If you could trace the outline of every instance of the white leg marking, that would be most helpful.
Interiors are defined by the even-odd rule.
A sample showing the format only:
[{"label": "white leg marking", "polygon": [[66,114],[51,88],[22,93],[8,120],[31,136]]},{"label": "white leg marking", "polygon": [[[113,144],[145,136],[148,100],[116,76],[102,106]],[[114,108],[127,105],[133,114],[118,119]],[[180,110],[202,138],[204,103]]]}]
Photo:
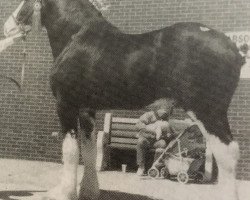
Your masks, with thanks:
[{"label": "white leg marking", "polygon": [[218,185],[226,200],[237,200],[238,198],[237,186],[236,181],[236,168],[237,162],[239,158],[239,147],[237,142],[233,141],[228,145],[225,144],[220,141],[218,137],[211,135],[208,141],[208,142],[211,147],[213,154],[215,157],[218,167]]},{"label": "white leg marking", "polygon": [[76,200],[77,198],[77,189],[76,191],[77,183],[77,169],[79,161],[79,150],[77,140],[69,134],[67,134],[63,142],[62,150],[63,156],[63,169],[62,176],[60,184],[48,192],[48,198],[46,199],[55,200]]},{"label": "white leg marking", "polygon": [[81,184],[80,190],[79,199],[92,199],[90,200],[98,199],[100,193],[98,180],[96,166],[96,158],[97,152],[95,128],[91,134],[91,139],[89,139],[85,138],[85,134],[82,134],[82,138],[81,151],[84,164],[84,173]]},{"label": "white leg marking", "polygon": [[219,199],[232,200],[237,200],[239,199],[237,190],[236,179],[236,168],[237,162],[239,158],[239,147],[237,142],[233,141],[228,145],[225,144],[221,142],[219,138],[215,136],[208,133],[205,128],[202,122],[196,118],[195,114],[191,111],[186,112],[194,122],[195,121],[197,125],[200,129],[206,140],[207,144],[211,149],[212,152],[215,157],[218,167],[218,182],[219,190],[221,194]]}]

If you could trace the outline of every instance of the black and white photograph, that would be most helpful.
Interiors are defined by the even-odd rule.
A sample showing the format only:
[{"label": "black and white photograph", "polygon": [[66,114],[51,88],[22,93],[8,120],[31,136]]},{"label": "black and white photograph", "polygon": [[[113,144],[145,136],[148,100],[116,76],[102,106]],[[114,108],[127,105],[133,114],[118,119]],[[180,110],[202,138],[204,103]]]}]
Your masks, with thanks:
[{"label": "black and white photograph", "polygon": [[0,0],[0,200],[250,200],[250,0]]}]

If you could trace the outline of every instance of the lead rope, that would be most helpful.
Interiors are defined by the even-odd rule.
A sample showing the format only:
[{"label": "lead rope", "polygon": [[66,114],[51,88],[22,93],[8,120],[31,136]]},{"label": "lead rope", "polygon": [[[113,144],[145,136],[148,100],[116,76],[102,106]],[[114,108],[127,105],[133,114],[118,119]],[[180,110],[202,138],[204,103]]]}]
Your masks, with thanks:
[{"label": "lead rope", "polygon": [[22,40],[24,48],[22,53],[23,59],[22,67],[21,72],[21,85],[20,83],[21,86],[21,90],[23,87],[25,75],[25,67],[27,55],[26,46],[25,40]]}]

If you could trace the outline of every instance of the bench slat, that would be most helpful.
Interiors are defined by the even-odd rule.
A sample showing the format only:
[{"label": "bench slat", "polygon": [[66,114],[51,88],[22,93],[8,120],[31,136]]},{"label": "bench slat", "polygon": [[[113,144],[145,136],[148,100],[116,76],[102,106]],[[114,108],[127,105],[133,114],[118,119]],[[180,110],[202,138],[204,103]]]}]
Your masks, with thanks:
[{"label": "bench slat", "polygon": [[127,138],[112,137],[111,138],[111,143],[115,143],[126,144],[137,144],[137,139]]},{"label": "bench slat", "polygon": [[116,137],[131,138],[137,138],[138,131],[124,131],[116,130],[112,130],[111,133],[111,137]]},{"label": "bench slat", "polygon": [[108,146],[111,148],[116,149],[123,149],[128,150],[126,149],[131,150],[136,150],[136,145],[132,144],[122,144],[116,143],[112,143]]},{"label": "bench slat", "polygon": [[[116,143],[112,143],[108,145],[110,146],[109,147],[113,149],[117,149],[128,150],[136,150],[136,145],[132,144],[122,144]],[[155,151],[155,149],[150,149],[149,151],[150,153],[154,153]]]},{"label": "bench slat", "polygon": [[137,118],[127,118],[113,117],[112,120],[113,123],[120,123],[131,124],[135,124],[139,121],[138,120]]},{"label": "bench slat", "polygon": [[137,131],[137,129],[135,125],[130,124],[126,124],[112,123],[111,126],[111,130],[117,130],[132,131]]}]

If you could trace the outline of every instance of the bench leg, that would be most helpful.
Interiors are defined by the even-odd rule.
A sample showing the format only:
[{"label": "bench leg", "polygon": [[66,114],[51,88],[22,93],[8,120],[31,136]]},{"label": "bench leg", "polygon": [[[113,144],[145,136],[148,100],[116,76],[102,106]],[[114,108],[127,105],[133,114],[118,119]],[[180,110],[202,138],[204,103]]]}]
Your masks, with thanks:
[{"label": "bench leg", "polygon": [[107,138],[105,132],[101,131],[99,131],[97,137],[97,151],[96,170],[98,171],[102,171],[106,169],[107,169],[109,160],[109,151],[107,147]]}]

